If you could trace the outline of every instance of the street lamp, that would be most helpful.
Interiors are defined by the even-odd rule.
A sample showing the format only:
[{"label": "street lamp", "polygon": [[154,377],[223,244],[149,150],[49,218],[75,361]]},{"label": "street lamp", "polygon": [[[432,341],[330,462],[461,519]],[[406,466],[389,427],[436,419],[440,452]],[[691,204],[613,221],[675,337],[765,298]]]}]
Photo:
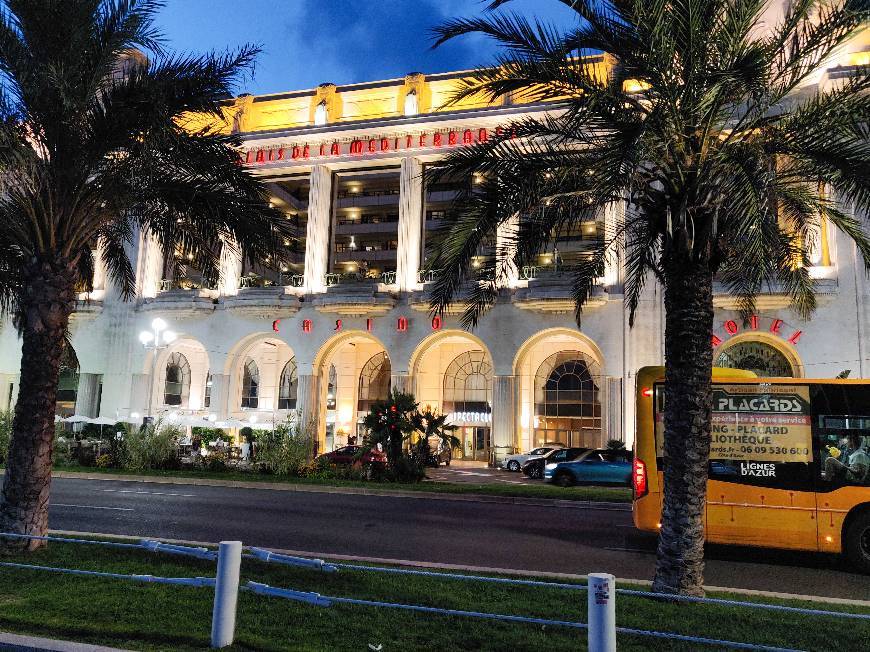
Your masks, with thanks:
[{"label": "street lamp", "polygon": [[153,385],[156,380],[156,375],[158,352],[168,347],[176,338],[176,333],[167,329],[167,325],[165,321],[158,317],[153,320],[151,324],[151,331],[143,330],[139,335],[139,339],[147,351],[153,351],[152,372],[151,376],[152,380],[152,386],[148,394],[148,405],[147,416],[151,418],[153,398]]}]

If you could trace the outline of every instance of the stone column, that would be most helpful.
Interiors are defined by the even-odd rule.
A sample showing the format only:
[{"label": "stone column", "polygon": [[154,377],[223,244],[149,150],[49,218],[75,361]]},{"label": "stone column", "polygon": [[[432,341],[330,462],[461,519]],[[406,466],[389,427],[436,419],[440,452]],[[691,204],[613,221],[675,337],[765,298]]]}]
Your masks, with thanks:
[{"label": "stone column", "polygon": [[420,267],[421,257],[423,218],[423,192],[422,165],[417,158],[407,157],[402,159],[400,171],[400,199],[397,256],[397,283],[400,290],[411,291],[417,287],[417,274]]},{"label": "stone column", "polygon": [[515,241],[519,224],[519,214],[513,216],[497,227],[496,240],[497,271],[502,280],[500,284],[504,287],[516,287],[519,279],[519,271],[514,263],[513,257],[516,251]]},{"label": "stone column", "polygon": [[210,397],[210,404],[207,409],[210,414],[215,414],[218,420],[224,420],[228,418],[231,411],[231,407],[229,403],[230,376],[226,374],[212,374],[211,379],[212,383]]},{"label": "stone column", "polygon": [[160,283],[162,279],[163,265],[163,254],[161,246],[152,234],[142,231],[139,236],[137,267],[137,296],[146,298],[155,297],[160,288]]},{"label": "stone column", "polygon": [[139,414],[140,418],[147,415],[149,392],[152,391],[151,378],[151,374],[133,374],[128,416],[135,412]]},{"label": "stone column", "polygon": [[[611,202],[606,205],[604,211],[604,238],[608,241],[614,238],[624,218],[625,206],[623,201]],[[621,289],[614,287],[621,285],[622,281],[620,262],[619,257],[613,256],[606,261],[604,274],[600,282],[611,292],[621,293]]]},{"label": "stone column", "polygon": [[16,402],[18,385],[17,374],[0,374],[0,410],[13,410]]},{"label": "stone column", "polygon": [[91,417],[99,417],[98,408],[100,400],[100,374],[84,373],[80,373],[75,406],[75,413],[81,415]]},{"label": "stone column", "polygon": [[242,260],[241,253],[233,243],[225,242],[221,250],[220,267],[220,275],[218,291],[221,296],[233,296],[238,294],[239,287],[242,270]]},{"label": "stone column", "polygon": [[310,178],[310,184],[304,273],[306,293],[321,293],[326,291],[325,278],[328,269],[330,237],[332,186],[332,172],[325,166],[320,165],[313,167]]},{"label": "stone column", "polygon": [[311,427],[315,429],[315,435],[321,451],[325,443],[324,439],[325,429],[321,427],[319,411],[321,399],[319,389],[318,377],[311,373],[298,375],[297,396],[297,410],[299,414],[300,424],[303,428]]},{"label": "stone column", "polygon": [[492,444],[495,453],[494,457],[496,464],[503,458],[512,453],[516,438],[515,434],[516,404],[516,380],[514,376],[493,376],[492,422]]}]

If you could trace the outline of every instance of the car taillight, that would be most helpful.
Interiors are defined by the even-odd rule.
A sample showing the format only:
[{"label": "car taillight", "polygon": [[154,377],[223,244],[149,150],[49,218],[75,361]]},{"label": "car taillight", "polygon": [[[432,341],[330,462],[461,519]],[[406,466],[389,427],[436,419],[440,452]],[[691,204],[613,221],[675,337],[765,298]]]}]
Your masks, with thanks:
[{"label": "car taillight", "polygon": [[639,498],[645,496],[648,490],[646,464],[640,459],[635,458],[633,465],[633,471],[632,475],[634,492],[635,498]]}]

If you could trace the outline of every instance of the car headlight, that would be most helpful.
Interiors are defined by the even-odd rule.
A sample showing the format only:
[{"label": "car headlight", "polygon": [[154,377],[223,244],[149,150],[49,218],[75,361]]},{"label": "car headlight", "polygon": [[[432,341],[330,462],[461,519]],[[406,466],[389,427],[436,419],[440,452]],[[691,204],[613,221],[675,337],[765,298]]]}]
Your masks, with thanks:
[{"label": "car headlight", "polygon": [[557,464],[558,463],[549,463],[545,465],[545,469],[548,470],[552,470],[556,468]]}]

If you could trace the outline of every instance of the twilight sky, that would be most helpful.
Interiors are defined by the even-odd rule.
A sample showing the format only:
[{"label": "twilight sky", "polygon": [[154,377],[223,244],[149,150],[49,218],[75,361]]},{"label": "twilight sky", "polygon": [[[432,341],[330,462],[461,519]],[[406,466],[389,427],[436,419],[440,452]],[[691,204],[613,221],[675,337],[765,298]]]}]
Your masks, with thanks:
[{"label": "twilight sky", "polygon": [[[200,52],[233,48],[245,43],[257,43],[263,48],[253,80],[246,80],[242,91],[261,94],[309,88],[325,81],[341,84],[398,77],[414,71],[429,73],[471,68],[489,62],[494,49],[488,41],[474,37],[460,39],[433,51],[428,30],[448,17],[478,15],[485,5],[479,0],[168,0],[167,6],[158,17],[158,23],[166,36],[170,50]],[[514,0],[506,8],[564,26],[573,24],[572,12],[554,0]]]}]

